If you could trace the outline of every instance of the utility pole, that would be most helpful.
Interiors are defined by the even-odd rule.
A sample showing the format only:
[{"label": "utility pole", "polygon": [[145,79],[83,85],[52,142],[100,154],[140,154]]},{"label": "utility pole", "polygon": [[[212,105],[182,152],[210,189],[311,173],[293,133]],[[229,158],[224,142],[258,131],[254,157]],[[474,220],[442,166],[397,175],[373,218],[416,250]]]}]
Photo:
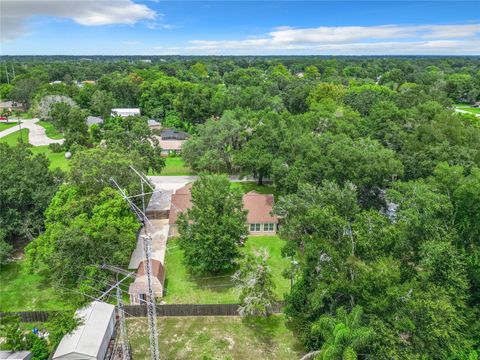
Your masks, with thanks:
[{"label": "utility pole", "polygon": [[[109,270],[117,274],[117,281],[109,289],[102,293],[100,297],[96,300],[100,300],[106,295],[114,288],[116,289],[117,312],[119,320],[120,339],[122,352],[122,360],[131,360],[130,345],[127,332],[124,307],[122,295],[122,291],[120,286],[122,282],[131,277],[135,275],[135,274],[122,269],[115,266],[105,264],[100,267],[103,269]],[[118,281],[118,273],[125,276],[122,280]]]},{"label": "utility pole", "polygon": [[142,235],[145,256],[144,265],[144,271],[147,276],[147,286],[148,290],[147,301],[147,308],[150,337],[150,342],[151,358],[155,360],[160,360],[159,354],[158,337],[157,325],[156,320],[156,312],[155,295],[153,289],[153,275],[151,263],[151,240],[150,236],[146,235]]},{"label": "utility pole", "polygon": [[122,355],[122,360],[131,360],[130,353],[130,346],[127,333],[126,326],[124,307],[122,296],[122,292],[120,286],[117,286],[116,289],[117,304],[117,308],[119,319],[120,337],[121,341]]},{"label": "utility pole", "polygon": [[155,191],[146,177],[131,166],[129,167],[140,177],[142,204],[142,209],[139,208],[131,199],[139,196],[138,195],[128,196],[126,193],[112,177],[110,181],[114,187],[115,186],[123,198],[127,202],[139,221],[142,223],[145,235],[141,235],[143,243],[144,257],[144,269],[147,279],[147,309],[149,328],[151,360],[160,360],[159,352],[158,337],[155,297],[153,289],[153,275],[151,261],[151,238],[147,232],[147,226],[150,222],[146,215],[144,184],[145,184],[151,188],[153,192]]}]

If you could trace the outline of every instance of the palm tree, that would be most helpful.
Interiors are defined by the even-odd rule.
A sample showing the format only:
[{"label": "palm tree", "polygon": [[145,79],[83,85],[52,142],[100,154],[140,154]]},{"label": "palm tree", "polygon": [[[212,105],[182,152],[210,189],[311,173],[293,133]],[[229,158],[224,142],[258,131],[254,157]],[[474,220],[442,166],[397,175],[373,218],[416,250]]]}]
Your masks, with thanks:
[{"label": "palm tree", "polygon": [[365,347],[369,342],[373,335],[372,329],[361,325],[361,320],[363,312],[361,306],[355,306],[349,314],[343,307],[338,309],[335,316],[327,315],[321,316],[319,320],[312,325],[312,334],[321,336],[324,341],[320,350],[312,352],[304,356],[301,360],[305,360],[314,358],[318,360],[357,360],[357,351]]}]

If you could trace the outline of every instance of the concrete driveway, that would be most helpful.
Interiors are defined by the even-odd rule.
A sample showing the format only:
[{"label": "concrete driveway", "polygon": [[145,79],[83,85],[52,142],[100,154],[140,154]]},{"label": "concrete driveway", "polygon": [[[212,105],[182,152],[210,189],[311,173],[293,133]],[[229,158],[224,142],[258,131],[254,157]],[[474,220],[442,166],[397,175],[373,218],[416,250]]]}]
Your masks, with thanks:
[{"label": "concrete driveway", "polygon": [[[44,146],[53,143],[63,144],[64,139],[52,139],[47,137],[45,128],[37,124],[40,119],[17,119],[21,121],[21,128],[24,129],[24,128],[29,130],[29,143],[35,146]],[[0,132],[0,138],[6,136],[19,130],[19,126],[15,126]]]}]

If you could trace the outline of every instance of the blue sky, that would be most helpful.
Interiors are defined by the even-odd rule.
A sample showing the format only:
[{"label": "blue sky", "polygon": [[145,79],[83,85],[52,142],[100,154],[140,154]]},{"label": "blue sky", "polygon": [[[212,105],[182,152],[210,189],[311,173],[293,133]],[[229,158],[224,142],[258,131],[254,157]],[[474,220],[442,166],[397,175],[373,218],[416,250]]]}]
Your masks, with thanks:
[{"label": "blue sky", "polygon": [[6,55],[50,55],[54,54],[73,55],[151,55],[174,54],[224,55],[315,54],[323,55],[332,54],[359,55],[368,54],[480,54],[480,1],[369,1],[211,1],[117,0],[1,0],[1,54]]}]

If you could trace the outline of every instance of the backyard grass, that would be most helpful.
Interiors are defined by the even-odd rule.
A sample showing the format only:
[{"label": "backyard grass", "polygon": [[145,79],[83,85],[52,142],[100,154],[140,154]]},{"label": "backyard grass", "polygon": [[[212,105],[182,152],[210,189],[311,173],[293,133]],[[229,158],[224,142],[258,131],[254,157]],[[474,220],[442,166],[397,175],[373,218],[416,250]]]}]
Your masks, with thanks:
[{"label": "backyard grass", "polygon": [[63,296],[56,292],[48,281],[38,274],[31,274],[26,271],[21,260],[1,267],[0,268],[0,311],[4,312],[19,311],[46,310],[60,310],[68,308],[68,304],[63,300]]},{"label": "backyard grass", "polygon": [[165,166],[161,172],[149,172],[148,176],[149,175],[175,176],[193,175],[192,170],[187,167],[181,157],[165,157]]},{"label": "backyard grass", "polygon": [[462,110],[475,114],[480,114],[480,108],[469,106],[471,105],[465,104],[455,104],[454,106],[459,109]]},{"label": "backyard grass", "polygon": [[[162,351],[162,358],[167,360],[206,359],[240,359],[244,360],[273,359],[299,359],[304,353],[300,344],[296,341],[293,332],[287,328],[284,315],[276,315],[266,318],[216,317],[164,317],[158,320],[159,346]],[[127,322],[128,332],[133,354],[133,359],[146,359],[150,356],[147,318],[128,318]]]},{"label": "backyard grass", "polygon": [[38,121],[37,124],[45,128],[47,137],[51,138],[52,139],[61,139],[63,138],[63,134],[56,129],[52,123],[44,121]]},{"label": "backyard grass", "polygon": [[[68,161],[65,157],[64,152],[55,153],[47,146],[39,146],[35,147],[29,147],[33,154],[37,154],[41,153],[45,154],[50,161],[50,169],[54,169],[58,168],[64,171],[68,171],[69,165]],[[6,143],[10,146],[16,146],[20,138],[20,131],[17,131],[4,137],[0,138],[0,142]],[[22,129],[22,133],[23,141],[28,141],[28,137],[29,129]]]},{"label": "backyard grass", "polygon": [[7,123],[4,122],[0,123],[0,132],[8,129],[12,127],[17,125],[18,127],[18,122],[11,122]]},{"label": "backyard grass", "polygon": [[264,194],[276,194],[275,189],[272,185],[259,185],[255,182],[232,182],[231,185],[234,188],[239,188],[244,192],[242,193],[247,193],[251,191],[256,191],[257,193]]},{"label": "backyard grass", "polygon": [[49,166],[51,170],[58,168],[64,171],[68,171],[70,165],[69,160],[65,158],[65,154],[63,151],[59,153],[55,153],[47,146],[38,146],[29,148],[33,154],[37,154],[41,153],[45,154],[50,161],[50,166]]},{"label": "backyard grass", "polygon": [[24,142],[28,142],[29,129],[22,129],[21,131],[19,130],[12,133],[4,137],[0,138],[0,142],[5,143],[10,146],[16,146],[20,139],[22,138]]},{"label": "backyard grass", "polygon": [[[231,281],[232,272],[227,274],[194,276],[189,273],[183,261],[183,252],[178,246],[178,241],[174,239],[170,239],[168,243],[165,263],[166,271],[166,295],[163,300],[167,303],[195,303],[199,304],[218,303],[238,303],[238,294],[234,286]],[[266,248],[270,256],[268,262],[271,269],[273,279],[276,285],[275,293],[279,300],[283,299],[284,293],[288,292],[290,287],[289,280],[283,277],[282,272],[289,266],[289,261],[281,257],[281,249],[284,245],[284,241],[276,236],[253,236],[248,238],[244,250],[250,252],[254,249]]]}]

